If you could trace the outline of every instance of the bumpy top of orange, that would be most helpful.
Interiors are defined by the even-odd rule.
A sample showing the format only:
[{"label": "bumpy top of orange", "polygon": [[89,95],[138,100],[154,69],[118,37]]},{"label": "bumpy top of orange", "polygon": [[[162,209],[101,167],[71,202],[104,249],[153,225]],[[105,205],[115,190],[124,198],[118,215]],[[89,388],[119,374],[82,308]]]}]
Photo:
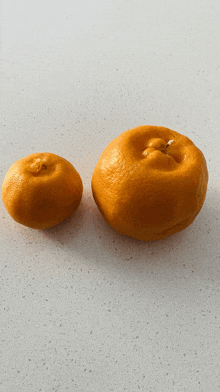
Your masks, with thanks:
[{"label": "bumpy top of orange", "polygon": [[57,155],[50,153],[35,153],[19,160],[12,165],[6,175],[2,187],[2,198],[5,206],[12,218],[18,222],[31,228],[42,229],[51,227],[60,222],[71,214],[79,205],[82,195],[82,181],[78,173],[71,163],[65,159]]},{"label": "bumpy top of orange", "polygon": [[207,188],[208,174],[205,158],[203,154],[189,138],[165,127],[151,126],[141,126],[124,132],[115,139],[110,142],[101,155],[93,174],[92,183],[93,195],[99,209],[108,223],[118,232],[143,240],[153,240],[162,238],[181,230],[189,225],[195,218],[204,203]]}]

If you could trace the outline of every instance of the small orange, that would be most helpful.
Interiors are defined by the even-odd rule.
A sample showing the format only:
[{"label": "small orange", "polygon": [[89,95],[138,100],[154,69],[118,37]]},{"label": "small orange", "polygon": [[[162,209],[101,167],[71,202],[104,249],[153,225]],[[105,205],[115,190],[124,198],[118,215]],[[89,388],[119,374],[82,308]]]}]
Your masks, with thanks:
[{"label": "small orange", "polygon": [[45,229],[53,226],[59,223],[71,215],[78,207],[81,200],[83,189],[82,181],[79,174],[69,161],[57,155],[46,152],[44,153],[34,153],[15,162],[8,171],[3,182],[1,193],[3,202],[7,210],[11,216],[16,222],[34,229]]},{"label": "small orange", "polygon": [[205,200],[208,180],[208,172],[205,158],[203,154],[189,138],[165,127],[153,126],[140,126],[124,132],[113,140],[109,144],[102,153],[94,170],[91,183],[93,196],[99,210],[108,224],[117,232],[144,241],[158,240],[183,230],[193,222],[201,209]]}]

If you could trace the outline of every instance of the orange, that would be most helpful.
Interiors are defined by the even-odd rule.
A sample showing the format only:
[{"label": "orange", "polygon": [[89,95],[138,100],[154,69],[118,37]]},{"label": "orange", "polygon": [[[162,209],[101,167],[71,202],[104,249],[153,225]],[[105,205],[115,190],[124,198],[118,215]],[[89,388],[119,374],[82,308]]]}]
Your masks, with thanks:
[{"label": "orange", "polygon": [[57,155],[46,152],[44,153],[34,153],[15,162],[8,171],[3,182],[1,194],[4,205],[11,216],[16,222],[34,229],[45,229],[53,226],[59,223],[71,215],[78,207],[81,200],[83,189],[82,181],[79,174],[69,161]]},{"label": "orange", "polygon": [[153,126],[140,126],[124,132],[113,140],[109,144],[102,153],[94,170],[91,183],[93,196],[99,210],[108,224],[117,232],[143,241],[149,241],[158,240],[183,230],[193,222],[201,209],[205,200],[208,180],[208,172],[205,158],[203,154],[189,138],[165,127]]}]

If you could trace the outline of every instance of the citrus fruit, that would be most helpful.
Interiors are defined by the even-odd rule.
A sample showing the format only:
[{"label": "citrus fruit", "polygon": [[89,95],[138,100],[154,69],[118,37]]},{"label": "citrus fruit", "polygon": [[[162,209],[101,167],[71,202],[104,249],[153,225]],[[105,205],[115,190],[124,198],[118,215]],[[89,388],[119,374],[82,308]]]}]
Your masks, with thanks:
[{"label": "citrus fruit", "polygon": [[83,187],[81,178],[79,174],[70,162],[60,156],[46,152],[44,153],[34,153],[15,162],[9,169],[3,181],[1,193],[3,202],[7,210],[11,216],[16,222],[34,229],[45,229],[53,226],[59,223],[71,215],[78,207],[80,203],[82,195]]},{"label": "citrus fruit", "polygon": [[205,158],[203,154],[189,138],[165,127],[153,126],[140,126],[124,132],[109,143],[102,153],[93,172],[91,184],[93,196],[99,210],[108,224],[117,232],[144,241],[158,240],[183,230],[193,222],[201,209],[205,200],[208,180],[208,172]]}]

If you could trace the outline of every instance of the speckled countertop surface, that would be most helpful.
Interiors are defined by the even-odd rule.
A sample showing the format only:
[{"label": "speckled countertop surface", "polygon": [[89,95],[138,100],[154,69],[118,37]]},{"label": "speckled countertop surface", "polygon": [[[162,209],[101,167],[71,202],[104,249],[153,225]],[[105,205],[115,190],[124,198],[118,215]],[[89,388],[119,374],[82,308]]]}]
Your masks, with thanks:
[{"label": "speckled countertop surface", "polygon": [[[2,184],[6,172],[13,162],[33,152],[49,151],[67,158],[81,174],[84,187],[82,202],[75,215],[56,227],[43,231],[29,229],[14,222],[0,202],[0,392],[139,392],[220,392],[220,278],[219,209],[220,183],[219,179],[220,107],[220,6],[218,0],[174,1],[80,0],[32,0],[0,0],[1,47],[0,52],[0,144],[1,154],[0,179]],[[93,201],[90,184],[93,170],[103,149],[114,138],[127,129],[144,124],[163,125],[186,135],[204,152],[209,172],[209,183],[206,201],[200,214],[189,228],[164,240],[145,243],[115,233],[104,221]]]}]

